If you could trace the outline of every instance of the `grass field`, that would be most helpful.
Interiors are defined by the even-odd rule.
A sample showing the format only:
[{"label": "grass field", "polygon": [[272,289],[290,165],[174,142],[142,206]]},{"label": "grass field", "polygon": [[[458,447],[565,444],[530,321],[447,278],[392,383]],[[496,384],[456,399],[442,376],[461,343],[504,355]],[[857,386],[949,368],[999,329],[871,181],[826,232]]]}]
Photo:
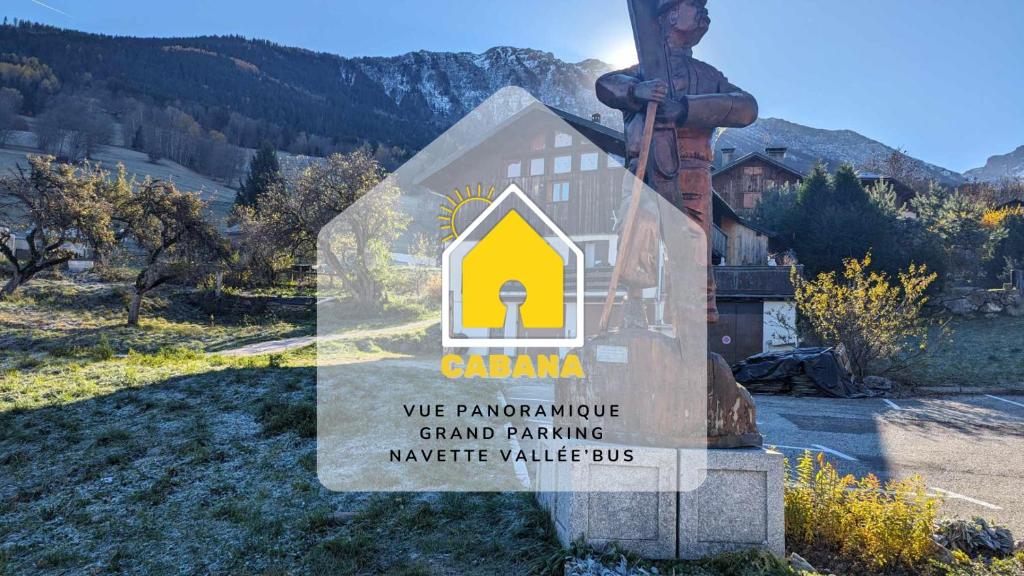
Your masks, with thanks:
[{"label": "grass field", "polygon": [[[0,303],[0,478],[0,574],[408,574],[556,574],[567,554],[555,541],[549,521],[528,494],[392,494],[332,493],[323,488],[316,477],[316,352],[312,347],[256,357],[219,354],[254,342],[314,334],[314,318],[306,308],[270,306],[257,316],[238,313],[209,317],[189,290],[165,290],[149,300],[140,328],[124,328],[123,286],[40,279],[31,284],[13,300]],[[411,356],[409,343],[423,341],[423,326],[416,308],[398,310],[388,321],[352,315],[352,334],[382,333],[368,345],[365,338],[331,341],[332,354],[357,379],[402,370],[403,378],[416,379],[426,364]],[[794,574],[777,560],[731,556],[704,563],[672,564],[676,574]],[[1001,359],[1014,358],[1014,344],[997,345],[1005,325],[979,321],[959,326],[961,343]],[[929,378],[944,378],[977,362],[945,352],[930,367]],[[409,333],[381,327],[407,325]]]},{"label": "grass field", "polygon": [[950,333],[947,340],[936,344],[925,356],[898,375],[899,379],[918,386],[947,386],[1019,385],[1024,390],[1024,317],[999,316],[991,318],[954,319],[949,325]]},{"label": "grass field", "polygon": [[[203,322],[182,294],[167,293],[156,299],[139,330],[126,328],[112,287],[38,281],[16,300],[0,304],[4,370],[0,374],[0,522],[0,574],[168,574],[201,573],[237,574],[466,573],[494,574],[535,573],[559,554],[544,516],[528,496],[512,494],[421,495],[337,494],[326,491],[315,477],[315,352],[312,347],[277,355],[238,357],[207,353],[254,340],[313,333],[308,313],[277,314],[270,318]],[[354,371],[373,370],[377,360],[401,361],[405,355],[380,348],[333,346]]]},{"label": "grass field", "polygon": [[[227,185],[197,173],[165,158],[152,163],[147,154],[126,148],[115,146],[101,145],[91,156],[92,162],[99,164],[104,169],[116,174],[118,165],[124,165],[129,177],[136,176],[140,181],[148,177],[171,181],[182,191],[199,192],[201,197],[209,203],[209,210],[220,226],[233,206],[235,191]],[[5,175],[19,166],[27,168],[27,155],[44,154],[36,146],[34,134],[21,132],[15,136],[20,146],[0,147],[0,173]]]},{"label": "grass field", "polygon": [[128,285],[38,279],[23,287],[14,298],[0,303],[0,369],[14,367],[17,362],[47,362],[101,358],[106,355],[126,354],[130,351],[150,352],[169,347],[181,347],[207,351],[223,350],[255,341],[306,335],[314,333],[315,315],[308,307],[266,306],[259,315],[243,312],[210,314],[197,304],[204,295],[172,288],[163,289],[146,296],[140,328],[126,327],[126,299],[130,289]]},{"label": "grass field", "polygon": [[[228,358],[184,350],[132,355],[52,370],[41,367],[7,374],[0,382],[0,467],[7,482],[0,489],[0,541],[4,542],[4,564],[11,573],[119,573],[152,574],[213,573],[250,574],[387,572],[397,574],[430,574],[441,568],[459,573],[528,573],[532,565],[557,553],[542,515],[525,495],[376,495],[328,493],[317,481],[315,467],[314,353],[307,349],[277,357]],[[352,350],[353,371],[383,355]]]}]

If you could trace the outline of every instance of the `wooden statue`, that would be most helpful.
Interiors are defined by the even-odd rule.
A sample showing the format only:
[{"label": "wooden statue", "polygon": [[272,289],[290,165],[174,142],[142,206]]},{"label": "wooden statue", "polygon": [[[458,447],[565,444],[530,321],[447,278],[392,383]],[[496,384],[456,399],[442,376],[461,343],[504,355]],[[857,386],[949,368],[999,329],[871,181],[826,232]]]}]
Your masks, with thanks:
[{"label": "wooden statue", "polygon": [[[724,75],[712,66],[693,58],[692,49],[707,33],[710,22],[705,0],[628,0],[640,65],[599,77],[596,87],[598,98],[608,106],[623,111],[629,168],[670,203],[683,211],[700,225],[707,240],[708,290],[707,301],[708,323],[716,322],[715,288],[711,263],[712,191],[710,170],[713,157],[711,140],[716,127],[746,127],[757,119],[756,98],[729,82]],[[761,445],[762,439],[757,430],[754,405],[749,393],[733,379],[727,363],[717,354],[710,354],[708,361],[708,447],[725,448]],[[633,226],[626,222],[622,236],[630,236]],[[628,246],[632,240],[624,237],[623,244]],[[637,211],[639,221],[645,219],[641,211]],[[623,281],[629,283],[628,270]],[[650,113],[655,114],[652,128]],[[641,167],[640,158],[648,162]]]}]

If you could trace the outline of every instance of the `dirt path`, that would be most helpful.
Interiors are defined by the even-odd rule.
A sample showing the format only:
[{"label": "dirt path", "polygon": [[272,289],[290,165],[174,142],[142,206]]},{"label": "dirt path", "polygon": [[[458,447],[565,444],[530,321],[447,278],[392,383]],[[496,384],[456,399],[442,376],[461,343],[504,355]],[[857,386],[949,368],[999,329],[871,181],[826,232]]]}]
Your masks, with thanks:
[{"label": "dirt path", "polygon": [[[311,345],[317,342],[317,336],[311,335],[255,343],[228,350],[216,352],[218,354],[230,356],[251,356],[269,354],[282,353]],[[322,341],[351,341],[377,338],[418,331],[425,329],[437,323],[437,319],[425,319],[405,324],[375,328],[359,329],[332,335],[320,340]]]}]

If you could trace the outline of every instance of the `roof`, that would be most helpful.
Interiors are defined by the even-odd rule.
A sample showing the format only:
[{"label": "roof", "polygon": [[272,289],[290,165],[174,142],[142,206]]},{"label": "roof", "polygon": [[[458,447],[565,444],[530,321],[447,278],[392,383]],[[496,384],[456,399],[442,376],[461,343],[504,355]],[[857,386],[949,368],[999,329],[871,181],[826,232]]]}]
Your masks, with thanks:
[{"label": "roof", "polygon": [[714,171],[715,176],[729,171],[738,166],[743,164],[752,159],[759,159],[782,170],[786,171],[800,178],[804,178],[806,174],[784,163],[778,161],[761,152],[754,151],[744,155],[719,169]]},{"label": "roof", "polygon": [[[623,132],[557,108],[534,102],[500,123],[487,135],[482,136],[474,145],[478,145],[492,135],[503,130],[528,114],[541,110],[546,109],[557,116],[594,143],[604,152],[625,156],[625,137]],[[714,205],[715,209],[724,209],[727,215],[745,226],[768,236],[774,236],[773,232],[752,223],[739,215],[718,193],[713,190]],[[430,173],[420,176],[419,183],[424,182],[434,173],[449,165],[464,154],[469,147],[460,149],[444,160]],[[758,155],[770,162],[795,173],[802,178],[802,174],[761,154],[755,152],[747,155],[732,163],[730,167],[751,156]]]},{"label": "roof", "polygon": [[470,151],[491,139],[497,134],[509,127],[514,125],[528,115],[543,111],[550,112],[597,145],[601,150],[624,156],[625,152],[625,143],[623,133],[601,124],[553,107],[545,105],[539,102],[532,102],[493,127],[485,133],[477,135],[476,141],[466,143],[447,157],[436,163],[430,171],[420,175],[415,182],[422,184],[432,176],[450,165]]},{"label": "roof", "polygon": [[578,130],[589,137],[593,135],[602,140],[609,139],[613,140],[621,149],[615,151],[604,149],[605,152],[613,152],[620,155],[624,155],[625,149],[625,141],[623,133],[599,122],[595,122],[557,108],[547,106],[547,108]]},{"label": "roof", "polygon": [[[755,151],[744,155],[719,169],[713,169],[714,176],[730,171],[736,167],[744,164],[752,159],[758,159],[802,179],[808,175],[792,166],[774,159],[763,153]],[[857,171],[857,176],[862,183],[873,183],[881,181],[886,181],[892,184],[903,202],[915,194],[913,189],[898,179],[873,172],[863,171]]]}]

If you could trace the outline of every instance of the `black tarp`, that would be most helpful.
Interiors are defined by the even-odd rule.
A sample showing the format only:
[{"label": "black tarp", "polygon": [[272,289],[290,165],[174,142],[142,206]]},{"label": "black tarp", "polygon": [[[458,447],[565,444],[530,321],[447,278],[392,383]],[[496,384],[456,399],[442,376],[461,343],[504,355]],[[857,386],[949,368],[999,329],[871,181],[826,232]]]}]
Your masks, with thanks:
[{"label": "black tarp", "polygon": [[837,351],[832,348],[800,348],[791,351],[781,352],[766,352],[752,356],[734,366],[733,371],[736,380],[753,393],[808,395],[824,395],[847,398],[875,397],[875,392],[856,382]]}]

